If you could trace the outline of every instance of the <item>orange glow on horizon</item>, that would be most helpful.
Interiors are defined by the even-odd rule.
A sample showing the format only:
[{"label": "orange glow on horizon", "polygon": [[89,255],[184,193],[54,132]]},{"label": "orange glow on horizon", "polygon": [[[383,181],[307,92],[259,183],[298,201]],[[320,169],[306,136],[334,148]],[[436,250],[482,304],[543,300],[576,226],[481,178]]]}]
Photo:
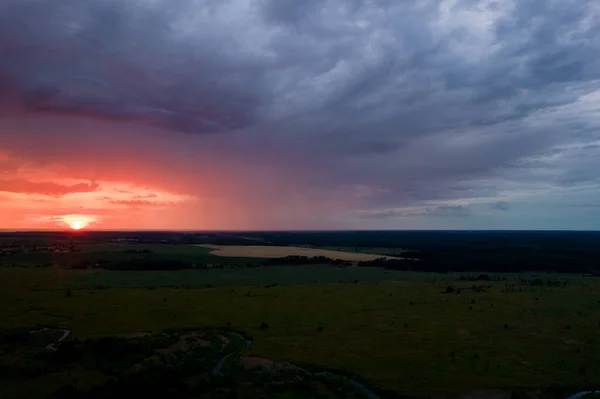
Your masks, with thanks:
[{"label": "orange glow on horizon", "polygon": [[85,227],[85,223],[83,221],[78,220],[70,222],[70,227],[74,230],[79,230]]},{"label": "orange glow on horizon", "polygon": [[85,228],[96,221],[94,217],[86,215],[65,215],[60,218],[63,223],[73,230],[80,230]]}]

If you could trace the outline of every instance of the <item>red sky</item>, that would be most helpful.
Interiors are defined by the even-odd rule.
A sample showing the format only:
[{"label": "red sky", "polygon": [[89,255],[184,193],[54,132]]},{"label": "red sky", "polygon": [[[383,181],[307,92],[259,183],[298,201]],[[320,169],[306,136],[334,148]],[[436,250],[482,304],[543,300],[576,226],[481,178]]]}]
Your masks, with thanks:
[{"label": "red sky", "polygon": [[0,146],[0,226],[4,228],[27,229],[67,229],[75,220],[89,229],[228,229],[234,230],[279,228],[288,229],[317,226],[325,227],[328,218],[323,215],[323,209],[336,209],[335,197],[303,189],[299,174],[292,169],[276,166],[267,158],[258,161],[244,154],[242,145],[228,146],[209,136],[174,135],[166,131],[147,129],[141,131],[138,125],[54,116],[6,119],[0,122],[3,139]]}]

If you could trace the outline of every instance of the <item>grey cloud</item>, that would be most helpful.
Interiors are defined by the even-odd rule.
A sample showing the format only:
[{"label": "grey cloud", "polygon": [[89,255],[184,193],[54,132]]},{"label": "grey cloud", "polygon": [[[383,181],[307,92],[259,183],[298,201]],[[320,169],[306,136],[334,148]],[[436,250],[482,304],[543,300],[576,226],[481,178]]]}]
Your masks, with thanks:
[{"label": "grey cloud", "polygon": [[381,209],[362,212],[359,215],[364,218],[378,219],[393,218],[399,218],[423,216],[434,217],[465,217],[471,215],[471,208],[467,205],[441,205],[439,206],[428,206],[412,208],[401,208]]},{"label": "grey cloud", "polygon": [[462,217],[471,215],[470,207],[463,205],[448,205],[446,206],[439,206],[431,208],[427,208],[426,214],[432,216],[438,216],[442,217],[449,216],[460,216]]},{"label": "grey cloud", "polygon": [[297,25],[301,22],[313,16],[316,12],[318,7],[322,7],[326,2],[322,0],[308,0],[299,2],[294,0],[283,0],[279,1],[267,1],[263,11],[266,17],[266,19],[277,23],[290,24]]},{"label": "grey cloud", "polygon": [[[109,118],[137,120],[169,129],[200,133],[233,129],[249,124],[263,99],[257,82],[262,72],[250,59],[231,59],[223,51],[222,43],[211,42],[208,31],[194,40],[178,38],[175,25],[190,9],[159,1],[155,6],[113,0],[78,2],[70,0],[59,0],[51,2],[9,0],[0,5],[0,78],[13,82],[17,90],[15,102],[23,107],[25,111],[76,114]],[[195,3],[186,2],[190,8]]]},{"label": "grey cloud", "polygon": [[510,210],[510,204],[504,201],[499,201],[491,204],[490,203],[490,208],[494,210],[502,211],[506,211]]}]

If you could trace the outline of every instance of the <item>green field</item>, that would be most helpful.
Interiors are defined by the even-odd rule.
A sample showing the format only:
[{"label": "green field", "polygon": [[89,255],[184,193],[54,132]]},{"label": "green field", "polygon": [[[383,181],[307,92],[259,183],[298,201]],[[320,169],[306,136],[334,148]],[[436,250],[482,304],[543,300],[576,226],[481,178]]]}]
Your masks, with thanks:
[{"label": "green field", "polygon": [[[41,325],[68,325],[77,339],[181,328],[232,327],[254,337],[253,355],[271,359],[345,370],[358,374],[371,385],[419,397],[461,394],[482,389],[542,388],[566,386],[577,388],[600,386],[600,279],[571,277],[565,286],[532,286],[521,284],[520,278],[491,282],[470,282],[454,280],[457,276],[390,274],[378,269],[365,269],[361,279],[351,274],[347,281],[360,280],[356,283],[337,283],[340,276],[314,278],[331,272],[312,268],[263,268],[238,270],[249,273],[230,276],[232,269],[171,272],[103,272],[47,269],[3,268],[0,272],[0,328],[34,328]],[[137,286],[201,286],[206,283],[220,286],[199,289],[163,288],[118,288]],[[444,294],[448,285],[464,289],[461,294]],[[491,286],[486,292],[472,292],[473,284]],[[356,273],[362,269],[331,269],[337,273]],[[320,284],[299,280],[309,276]],[[269,323],[269,329],[259,329],[262,322]]]},{"label": "green field", "polygon": [[[433,283],[456,280],[463,276],[476,276],[480,273],[450,273],[444,274],[413,272],[404,272],[374,268],[345,268],[321,266],[313,267],[283,266],[275,267],[237,268],[198,270],[158,271],[109,271],[105,270],[85,271],[73,275],[74,279],[68,286],[73,289],[122,288],[155,288],[159,287],[182,288],[209,288],[213,286],[270,286],[276,284],[313,284],[336,283],[379,282],[400,280],[405,281],[424,281]],[[569,280],[582,278],[576,275],[529,273],[523,274],[495,274],[504,278],[518,280],[522,278],[531,279],[539,278]]]},{"label": "green field", "polygon": [[[277,399],[303,398],[326,391],[328,399],[361,398],[361,391],[354,386],[317,375],[288,364],[266,361],[269,369],[253,367],[252,362],[265,363],[264,359],[248,356],[247,341],[234,332],[214,329],[171,331],[153,334],[140,334],[79,340],[75,339],[65,343],[55,353],[44,353],[44,344],[55,339],[44,332],[15,331],[5,332],[0,335],[0,350],[3,355],[0,364],[5,375],[0,376],[0,393],[5,397],[22,397],[27,398],[48,397],[53,399],[123,397],[225,398],[240,397],[251,399],[270,397]],[[235,379],[227,377],[235,374]]]},{"label": "green field", "polygon": [[385,281],[392,279],[435,279],[435,275],[415,272],[404,272],[388,271],[377,268],[358,268],[320,267],[290,267],[229,268],[225,269],[162,271],[149,271],[145,272],[129,271],[108,271],[84,272],[69,285],[73,288],[96,288],[100,287],[121,288],[171,287],[194,288],[212,286],[261,286],[277,284],[314,284],[346,282],[344,283]]},{"label": "green field", "polygon": [[326,246],[322,247],[314,247],[316,248],[328,250],[348,252],[358,253],[373,254],[378,254],[392,256],[398,256],[407,251],[407,250],[399,248],[387,247],[363,247],[355,246],[357,247],[347,246]]},{"label": "green field", "polygon": [[[0,257],[0,266],[18,266],[35,267],[60,265],[58,266],[72,265],[84,262],[91,266],[98,264],[104,265],[113,262],[148,259],[155,260],[174,259],[191,264],[220,264],[232,266],[241,266],[260,263],[260,259],[239,257],[224,258],[210,254],[211,249],[190,245],[105,243],[75,242],[76,252],[29,252]],[[151,254],[137,253],[126,253],[123,251],[130,250],[139,251],[149,249]]]}]

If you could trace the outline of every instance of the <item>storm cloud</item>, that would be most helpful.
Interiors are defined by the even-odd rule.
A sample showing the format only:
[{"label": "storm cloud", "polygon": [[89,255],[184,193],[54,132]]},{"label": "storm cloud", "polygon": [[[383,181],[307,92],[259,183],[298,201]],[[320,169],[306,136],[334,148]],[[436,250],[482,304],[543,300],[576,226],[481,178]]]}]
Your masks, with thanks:
[{"label": "storm cloud", "polygon": [[[519,204],[545,200],[566,201],[565,189],[599,199],[600,191],[600,33],[600,7],[596,1],[527,1],[462,0],[407,2],[384,0],[238,0],[234,1],[166,0],[3,0],[0,5],[0,102],[3,118],[81,118],[133,126],[131,134],[150,143],[158,130],[172,138],[172,156],[184,169],[207,170],[208,166],[194,159],[211,159],[212,168],[223,169],[215,154],[248,182],[260,179],[260,189],[284,205],[302,191],[315,214],[337,202],[345,213],[343,226],[393,227],[376,223],[404,216],[473,219],[491,212],[519,215]],[[253,190],[244,190],[250,203],[260,203],[263,199]],[[275,168],[279,177],[264,181],[265,171]],[[14,131],[1,130],[0,137],[18,134]]]}]

